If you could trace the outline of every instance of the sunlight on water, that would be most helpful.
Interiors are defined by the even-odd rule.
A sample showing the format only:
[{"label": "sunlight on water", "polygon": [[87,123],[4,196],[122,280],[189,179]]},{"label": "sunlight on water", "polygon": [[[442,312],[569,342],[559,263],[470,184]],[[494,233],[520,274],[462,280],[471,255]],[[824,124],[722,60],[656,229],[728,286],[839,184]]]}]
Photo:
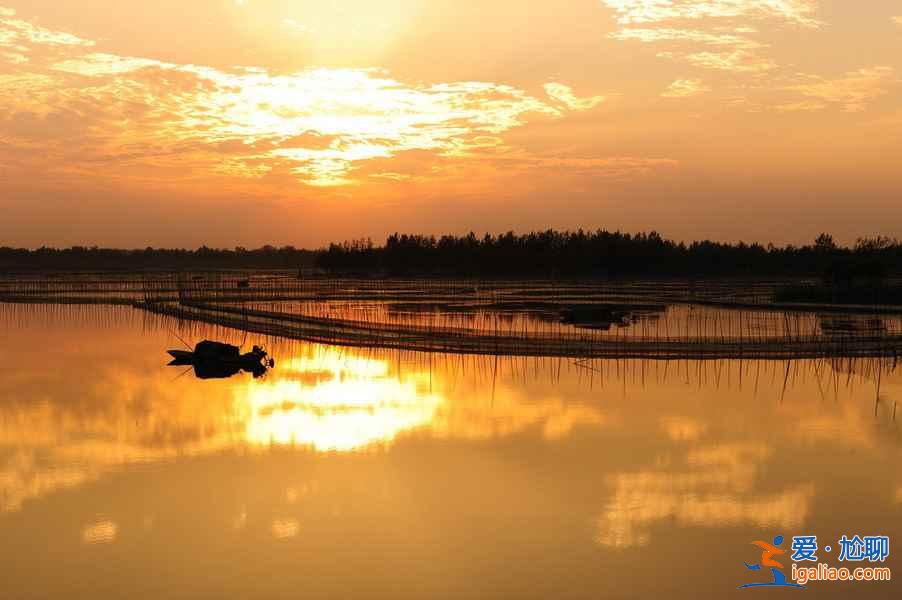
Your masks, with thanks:
[{"label": "sunlight on water", "polygon": [[391,376],[387,362],[342,356],[336,351],[332,351],[316,359],[300,358],[283,361],[273,379],[259,384],[250,381],[235,388],[235,402],[247,409],[246,440],[254,444],[275,444],[308,445],[319,451],[345,451],[365,448],[374,444],[388,444],[401,432],[428,425],[435,417],[442,399],[428,392],[428,376],[420,373],[409,374],[403,381]]}]

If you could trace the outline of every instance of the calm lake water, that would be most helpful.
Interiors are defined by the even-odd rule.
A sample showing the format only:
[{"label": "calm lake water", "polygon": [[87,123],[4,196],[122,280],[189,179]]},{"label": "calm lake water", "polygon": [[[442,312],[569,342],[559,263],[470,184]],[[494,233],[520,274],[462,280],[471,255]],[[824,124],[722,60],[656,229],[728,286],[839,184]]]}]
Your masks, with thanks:
[{"label": "calm lake water", "polygon": [[[899,598],[899,582],[811,583],[808,590],[736,590],[740,584],[768,581],[770,575],[745,569],[762,556],[752,541],[807,535],[835,548],[820,559],[838,567],[839,536],[890,535],[889,567],[902,577],[896,544],[902,544],[902,441],[895,403],[902,404],[902,363],[863,361],[594,361],[407,354],[269,341],[277,367],[260,380],[247,375],[206,382],[167,364],[166,349],[183,347],[167,327],[130,308],[0,307],[0,597],[5,598],[594,598],[726,598],[814,592],[817,597]],[[262,341],[238,332],[194,330],[189,343],[207,336],[250,345]]]}]

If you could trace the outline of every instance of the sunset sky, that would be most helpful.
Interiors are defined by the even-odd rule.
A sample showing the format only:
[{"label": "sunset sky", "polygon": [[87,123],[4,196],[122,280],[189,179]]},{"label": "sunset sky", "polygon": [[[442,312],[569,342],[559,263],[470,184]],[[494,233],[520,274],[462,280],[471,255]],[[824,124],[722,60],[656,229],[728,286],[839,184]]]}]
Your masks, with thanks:
[{"label": "sunset sky", "polygon": [[843,242],[874,234],[902,236],[902,2],[893,0],[372,0],[0,0],[0,246],[257,246],[267,243],[314,247],[330,241],[370,236],[379,241],[389,232],[453,233],[558,228],[657,230],[672,238],[802,243],[827,230]]}]

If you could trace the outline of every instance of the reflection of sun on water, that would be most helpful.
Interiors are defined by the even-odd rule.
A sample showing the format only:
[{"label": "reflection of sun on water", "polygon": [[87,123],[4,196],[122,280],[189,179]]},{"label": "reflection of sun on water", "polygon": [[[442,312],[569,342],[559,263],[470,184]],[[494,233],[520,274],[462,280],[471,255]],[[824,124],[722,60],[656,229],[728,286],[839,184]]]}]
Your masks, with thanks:
[{"label": "reflection of sun on water", "polygon": [[393,444],[404,432],[421,431],[436,439],[492,440],[536,429],[548,441],[565,438],[577,426],[602,427],[610,421],[598,407],[567,401],[566,397],[545,390],[531,394],[507,382],[499,382],[496,389],[470,376],[454,381],[447,363],[437,363],[433,371],[408,362],[394,368],[394,361],[356,355],[353,351],[307,345],[292,359],[282,360],[266,380],[238,379],[226,382],[205,382],[184,378],[173,384],[171,373],[160,370],[153,375],[116,365],[105,368],[90,382],[65,376],[48,391],[51,402],[39,402],[23,391],[47,378],[42,369],[23,374],[23,383],[15,386],[23,401],[0,405],[0,513],[19,511],[27,500],[92,483],[113,469],[132,464],[210,455],[247,446],[265,451],[271,445],[292,446],[324,452],[351,451]]},{"label": "reflection of sun on water", "polygon": [[[328,354],[317,358],[296,358],[279,367],[280,379],[260,384],[248,381],[236,390],[236,400],[247,407],[246,439],[252,444],[265,445],[273,444],[310,446],[319,451],[348,451],[391,442],[398,433],[426,426],[434,419],[437,409],[443,402],[438,396],[422,390],[427,380],[421,373],[403,379],[391,375],[386,362],[366,359],[341,358],[338,354]],[[319,373],[320,382],[306,383],[301,379],[311,373]]]}]

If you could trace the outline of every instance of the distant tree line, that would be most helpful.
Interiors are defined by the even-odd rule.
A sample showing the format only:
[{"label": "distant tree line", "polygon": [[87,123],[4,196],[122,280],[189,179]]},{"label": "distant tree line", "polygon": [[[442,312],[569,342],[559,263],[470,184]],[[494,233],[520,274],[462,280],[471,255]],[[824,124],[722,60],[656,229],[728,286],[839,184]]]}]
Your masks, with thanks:
[{"label": "distant tree line", "polygon": [[266,246],[256,249],[237,247],[233,249],[215,249],[204,246],[195,250],[185,249],[161,249],[151,248],[127,250],[75,246],[71,248],[61,249],[43,247],[35,250],[0,247],[0,272],[16,272],[37,270],[86,271],[202,270],[207,269],[294,269],[313,266],[317,256],[317,251],[298,249],[291,246],[280,247]]},{"label": "distant tree line", "polygon": [[902,241],[881,236],[860,239],[851,247],[838,246],[829,234],[821,234],[811,245],[785,246],[705,241],[685,243],[666,239],[656,232],[634,234],[604,231],[561,231],[549,230],[519,235],[511,232],[500,235],[429,236],[394,233],[379,247],[369,239],[332,244],[327,249],[309,250],[286,247],[215,249],[204,246],[197,249],[155,249],[124,250],[89,247],[22,249],[0,247],[0,272],[17,272],[33,270],[88,271],[118,271],[233,269],[317,269],[332,275],[361,275],[461,277],[600,277],[672,276],[819,276],[833,287],[879,281],[891,275],[902,275]]},{"label": "distant tree line", "polygon": [[332,245],[318,256],[317,265],[329,273],[382,273],[388,275],[526,277],[732,276],[817,275],[836,283],[881,279],[902,272],[902,241],[885,237],[862,238],[853,247],[840,247],[829,234],[821,234],[811,245],[787,246],[699,241],[688,244],[666,239],[656,232],[634,234],[604,231],[562,231],[549,230],[519,235],[511,232],[500,235],[428,236],[395,233],[381,246],[375,246],[371,240],[358,240]]}]

